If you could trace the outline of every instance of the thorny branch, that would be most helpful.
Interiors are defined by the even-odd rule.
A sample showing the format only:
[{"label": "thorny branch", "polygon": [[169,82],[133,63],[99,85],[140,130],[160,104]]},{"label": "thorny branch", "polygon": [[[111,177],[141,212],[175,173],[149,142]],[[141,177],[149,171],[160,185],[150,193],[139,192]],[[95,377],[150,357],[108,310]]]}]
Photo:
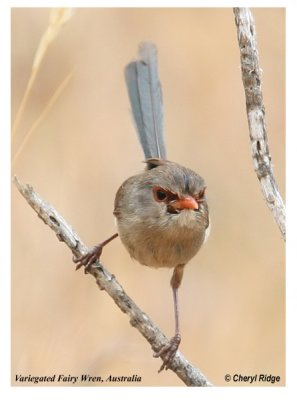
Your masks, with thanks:
[{"label": "thorny branch", "polygon": [[259,180],[264,198],[268,207],[271,211],[284,239],[286,238],[285,211],[285,207],[274,176],[268,145],[268,141],[265,117],[265,111],[261,86],[261,71],[259,65],[259,56],[257,48],[255,25],[253,17],[249,8],[234,8],[235,21],[237,29],[237,33],[240,52],[242,76],[246,100],[246,108],[249,127],[252,157],[256,174]]},{"label": "thorny branch", "polygon": [[[89,272],[95,279],[98,286],[101,290],[105,290],[109,296],[113,299],[117,306],[129,317],[131,325],[137,329],[150,344],[154,352],[158,352],[164,344],[168,344],[168,339],[153,322],[134,302],[126,293],[123,288],[113,275],[109,273],[105,267],[100,263],[96,262],[92,266]],[[75,257],[85,254],[88,250],[79,237],[72,228],[54,208],[46,202],[35,192],[31,186],[21,184],[15,176],[14,182],[20,192],[44,223],[50,227],[56,234],[59,240],[67,245],[70,249]],[[179,378],[188,386],[213,386],[200,371],[192,365],[178,352],[174,358],[169,368],[176,373]]]}]

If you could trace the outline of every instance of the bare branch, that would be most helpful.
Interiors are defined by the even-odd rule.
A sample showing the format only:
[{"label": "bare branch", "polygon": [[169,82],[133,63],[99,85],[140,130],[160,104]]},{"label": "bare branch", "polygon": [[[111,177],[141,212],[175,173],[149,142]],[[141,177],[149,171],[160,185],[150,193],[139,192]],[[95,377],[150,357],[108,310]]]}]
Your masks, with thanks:
[{"label": "bare branch", "polygon": [[261,86],[261,71],[259,65],[259,57],[257,47],[255,25],[253,17],[249,8],[234,8],[235,21],[237,28],[237,33],[240,52],[242,76],[246,99],[246,107],[249,127],[251,146],[253,163],[256,174],[260,182],[263,195],[267,205],[271,211],[285,241],[286,234],[285,217],[285,206],[282,199],[272,170],[271,157],[269,151],[266,125],[265,118],[265,111]]},{"label": "bare branch", "polygon": [[[154,352],[158,352],[164,345],[168,343],[168,339],[152,321],[133,301],[125,292],[119,282],[115,279],[114,275],[110,274],[104,266],[100,263],[96,262],[92,266],[89,273],[94,277],[99,288],[106,291],[120,309],[129,317],[131,325],[137,329],[150,344]],[[58,213],[51,205],[47,203],[35,192],[31,186],[21,184],[16,177],[13,180],[19,191],[24,197],[37,214],[56,234],[59,240],[65,243],[76,257],[86,253],[88,249],[82,242],[79,237],[72,228]],[[188,386],[213,386],[202,373],[188,362],[178,351],[169,368],[175,372],[180,379]]]}]

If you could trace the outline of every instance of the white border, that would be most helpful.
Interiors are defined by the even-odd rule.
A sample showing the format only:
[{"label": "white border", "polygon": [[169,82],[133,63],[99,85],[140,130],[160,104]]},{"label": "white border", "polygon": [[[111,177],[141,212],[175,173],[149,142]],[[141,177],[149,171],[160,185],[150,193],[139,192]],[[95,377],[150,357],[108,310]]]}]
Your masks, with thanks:
[{"label": "white border", "polygon": [[[297,69],[296,56],[296,1],[251,1],[247,3],[239,0],[235,2],[225,1],[149,1],[56,1],[49,2],[25,1],[12,1],[0,6],[1,69],[0,74],[1,99],[0,172],[1,247],[0,260],[1,269],[0,286],[1,321],[0,354],[0,397],[4,399],[41,399],[51,399],[54,395],[62,398],[81,399],[83,395],[89,398],[105,398],[119,396],[123,399],[150,399],[154,397],[161,398],[165,395],[173,399],[185,395],[190,399],[212,399],[216,398],[241,399],[259,398],[264,399],[282,399],[296,397],[296,345],[297,331],[296,327],[297,305],[296,297],[297,289],[296,269],[297,265],[296,261],[297,237],[296,228],[297,224],[296,213],[296,167],[292,165],[292,160],[296,159],[297,146],[296,141],[296,73]],[[264,7],[287,7],[287,148],[288,216],[287,275],[287,388],[190,388],[100,388],[100,393],[98,388],[22,388],[10,387],[10,234],[10,142],[9,138],[10,126],[10,7],[59,7],[64,6],[89,7],[225,7],[235,6]]]}]

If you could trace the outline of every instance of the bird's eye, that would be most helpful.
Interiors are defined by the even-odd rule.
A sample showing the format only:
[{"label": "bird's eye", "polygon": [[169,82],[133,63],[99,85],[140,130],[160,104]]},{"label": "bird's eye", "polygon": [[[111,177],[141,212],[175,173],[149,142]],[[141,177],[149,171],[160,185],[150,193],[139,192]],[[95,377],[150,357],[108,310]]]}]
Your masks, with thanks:
[{"label": "bird's eye", "polygon": [[199,198],[202,199],[204,198],[205,194],[206,187],[205,187],[201,190],[200,190],[199,194]]},{"label": "bird's eye", "polygon": [[206,187],[205,187],[199,191],[198,194],[197,193],[194,197],[198,204],[199,203],[203,203],[205,200],[205,193]]},{"label": "bird's eye", "polygon": [[159,187],[155,187],[153,188],[153,192],[154,198],[158,201],[163,201],[167,199],[168,194],[163,188]]}]

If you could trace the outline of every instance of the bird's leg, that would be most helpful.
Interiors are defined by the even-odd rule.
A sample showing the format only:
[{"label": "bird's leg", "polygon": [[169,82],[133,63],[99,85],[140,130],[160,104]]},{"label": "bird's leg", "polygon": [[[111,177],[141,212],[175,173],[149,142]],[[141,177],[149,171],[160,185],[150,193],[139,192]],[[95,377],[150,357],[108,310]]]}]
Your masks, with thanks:
[{"label": "bird's leg", "polygon": [[92,264],[97,260],[99,260],[104,246],[105,246],[119,235],[116,233],[104,241],[95,246],[91,249],[85,254],[79,257],[73,257],[73,260],[76,265],[76,270],[77,270],[83,266],[85,266],[85,273],[89,273],[88,272]]},{"label": "bird's leg", "polygon": [[179,318],[178,295],[178,289],[181,283],[183,275],[184,265],[179,265],[175,267],[171,281],[171,285],[173,292],[174,307],[175,321],[175,334],[166,345],[161,348],[158,352],[154,354],[154,357],[162,357],[163,363],[160,368],[158,372],[161,372],[164,368],[168,369],[170,363],[174,357],[181,341],[181,337],[179,329]]}]

